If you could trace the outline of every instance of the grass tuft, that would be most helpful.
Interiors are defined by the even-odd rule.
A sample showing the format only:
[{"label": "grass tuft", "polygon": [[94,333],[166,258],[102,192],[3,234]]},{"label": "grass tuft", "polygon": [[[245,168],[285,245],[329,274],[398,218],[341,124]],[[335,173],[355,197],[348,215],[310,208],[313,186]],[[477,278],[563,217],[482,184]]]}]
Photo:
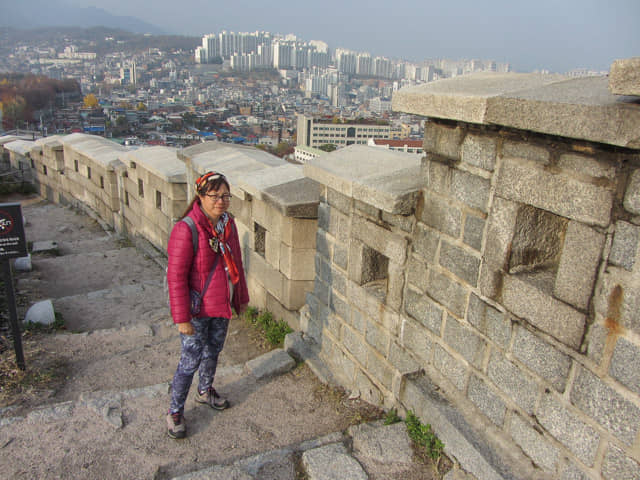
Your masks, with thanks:
[{"label": "grass tuft", "polygon": [[401,417],[398,416],[397,411],[394,407],[386,413],[384,421],[384,425],[391,425],[402,421]]},{"label": "grass tuft", "polygon": [[24,327],[25,332],[33,333],[38,332],[47,333],[51,333],[58,330],[62,330],[66,328],[64,322],[63,315],[59,312],[54,312],[55,318],[54,322],[48,325],[32,322],[25,322]]},{"label": "grass tuft", "polygon": [[259,312],[259,310],[253,307],[249,307],[245,313],[245,319],[254,326],[262,330],[267,341],[273,346],[280,346],[283,344],[285,336],[293,331],[283,319],[275,320],[271,312],[267,311]]}]

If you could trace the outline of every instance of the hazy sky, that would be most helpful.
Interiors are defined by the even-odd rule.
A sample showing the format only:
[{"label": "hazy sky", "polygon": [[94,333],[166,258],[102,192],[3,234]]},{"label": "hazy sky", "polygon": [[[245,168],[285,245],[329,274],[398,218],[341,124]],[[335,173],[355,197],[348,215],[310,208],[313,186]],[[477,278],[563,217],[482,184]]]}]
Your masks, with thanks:
[{"label": "hazy sky", "polygon": [[304,40],[325,40],[332,48],[341,47],[392,57],[399,57],[417,61],[427,58],[476,58],[510,62],[516,70],[525,71],[544,68],[560,72],[582,67],[608,71],[613,59],[640,56],[640,0],[327,0],[306,2],[302,0],[164,0],[142,1],[120,0],[67,0],[71,5],[99,7],[113,14],[134,16],[174,33],[199,36],[225,29],[233,31],[251,31],[262,30],[278,33],[294,33]]}]

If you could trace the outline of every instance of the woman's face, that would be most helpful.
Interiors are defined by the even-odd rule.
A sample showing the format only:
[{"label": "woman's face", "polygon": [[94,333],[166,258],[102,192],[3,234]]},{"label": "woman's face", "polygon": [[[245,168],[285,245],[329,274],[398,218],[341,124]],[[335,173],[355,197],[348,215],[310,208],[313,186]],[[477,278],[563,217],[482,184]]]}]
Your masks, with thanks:
[{"label": "woman's face", "polygon": [[228,209],[230,201],[229,190],[226,185],[221,184],[218,190],[211,190],[203,195],[199,195],[203,211],[215,222]]}]

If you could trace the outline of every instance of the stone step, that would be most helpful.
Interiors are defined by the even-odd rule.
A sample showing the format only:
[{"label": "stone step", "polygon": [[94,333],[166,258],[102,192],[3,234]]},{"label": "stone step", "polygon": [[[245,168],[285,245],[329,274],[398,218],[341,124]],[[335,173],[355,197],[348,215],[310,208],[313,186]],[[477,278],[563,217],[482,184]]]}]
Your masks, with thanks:
[{"label": "stone step", "polygon": [[[57,256],[32,256],[33,271],[22,274],[17,278],[21,280],[26,280],[30,287],[43,298],[56,298],[95,291],[122,285],[139,284],[149,280],[161,282],[163,278],[164,272],[156,263],[143,256],[133,247],[127,247],[113,250]],[[80,283],[77,278],[83,279]]]},{"label": "stone step", "polygon": [[[85,392],[79,398],[42,407],[20,415],[11,410],[0,411],[0,445],[3,449],[0,468],[7,478],[19,478],[19,472],[29,471],[32,478],[97,478],[98,472],[108,471],[118,478],[156,478],[162,471],[162,478],[170,478],[218,465],[230,465],[240,459],[245,459],[246,468],[258,471],[262,468],[249,459],[263,452],[273,452],[345,429],[334,402],[316,399],[317,380],[303,364],[286,374],[268,375],[262,381],[246,373],[244,365],[221,366],[216,376],[216,387],[231,401],[232,409],[220,412],[194,402],[192,395],[188,398],[185,411],[189,437],[181,441],[172,440],[166,434],[165,412],[169,402],[168,384],[164,382],[140,388]],[[83,441],[83,448],[69,448],[80,434]],[[50,462],[49,458],[63,458],[63,462]],[[114,376],[127,374],[114,371]]]},{"label": "stone step", "polygon": [[171,316],[161,279],[146,280],[140,279],[132,283],[124,283],[108,288],[56,298],[53,302],[55,311],[61,313],[67,329],[71,331],[88,331],[121,327],[140,323],[151,324],[170,320]]},{"label": "stone step", "polygon": [[[79,334],[69,333],[42,336],[39,340],[39,346],[43,351],[56,352],[54,363],[57,370],[64,373],[65,379],[51,394],[51,398],[44,398],[43,401],[66,401],[75,399],[79,392],[133,388],[139,385],[160,383],[170,381],[177,365],[180,353],[180,342],[176,329],[165,322],[153,324],[142,323],[129,325],[124,327],[99,330]],[[221,365],[228,363],[226,357],[219,360]]]},{"label": "stone step", "polygon": [[99,223],[78,210],[42,201],[23,207],[22,211],[25,222],[25,236],[30,242],[49,240],[54,241],[59,244],[66,242],[78,241],[90,238],[109,237],[110,233],[105,231]]},{"label": "stone step", "polygon": [[120,236],[110,235],[101,236],[71,240],[65,240],[57,242],[59,252],[63,255],[80,254],[85,253],[102,252],[110,250],[115,250],[132,245]]},{"label": "stone step", "polygon": [[297,444],[239,459],[229,464],[211,466],[174,477],[172,480],[226,479],[253,480],[276,479],[281,480],[296,480],[302,472],[307,480],[357,480],[399,478],[421,479],[432,478],[433,472],[428,472],[425,466],[414,460],[411,444],[404,422],[385,426],[381,421],[353,426],[345,432],[336,432]]},{"label": "stone step", "polygon": [[[170,322],[164,321],[156,324],[140,324],[79,334],[63,334],[44,336],[40,339],[39,347],[46,351],[57,352],[56,363],[65,373],[65,382],[50,396],[57,401],[73,400],[77,392],[89,392],[97,390],[131,388],[141,384],[171,382],[180,356],[180,340],[176,327]],[[243,335],[242,330],[248,327],[235,317],[230,323],[226,345],[219,358],[218,367],[220,371],[234,371],[234,365],[248,364],[247,371],[260,380],[271,374],[279,364],[276,374],[290,370],[295,363],[283,350],[276,350],[255,359],[248,358],[252,355],[234,341],[236,337]],[[282,354],[287,355],[290,364],[282,360]],[[52,398],[43,398],[43,402],[50,402]],[[258,354],[263,350],[257,349]]]}]

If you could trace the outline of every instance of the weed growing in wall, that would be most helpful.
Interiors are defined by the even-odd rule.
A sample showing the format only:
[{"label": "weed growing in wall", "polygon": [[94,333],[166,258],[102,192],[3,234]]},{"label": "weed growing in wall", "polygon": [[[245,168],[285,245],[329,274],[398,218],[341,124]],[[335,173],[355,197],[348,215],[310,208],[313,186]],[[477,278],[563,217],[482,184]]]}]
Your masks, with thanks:
[{"label": "weed growing in wall", "polygon": [[415,414],[411,411],[408,411],[405,422],[407,426],[407,430],[410,437],[416,445],[424,448],[425,452],[432,460],[437,461],[442,454],[445,445],[439,440],[433,432],[429,424],[423,425]]},{"label": "weed growing in wall", "polygon": [[396,408],[389,410],[385,416],[384,423],[384,425],[391,425],[402,421],[401,417],[398,416]]}]

